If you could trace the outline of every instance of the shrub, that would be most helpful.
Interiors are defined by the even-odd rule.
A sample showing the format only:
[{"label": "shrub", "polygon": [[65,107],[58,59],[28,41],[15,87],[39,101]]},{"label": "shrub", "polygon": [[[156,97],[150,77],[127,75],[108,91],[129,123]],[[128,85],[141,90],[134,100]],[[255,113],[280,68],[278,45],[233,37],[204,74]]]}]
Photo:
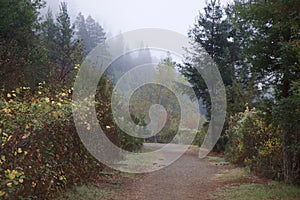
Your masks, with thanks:
[{"label": "shrub", "polygon": [[[0,198],[12,199],[23,198],[53,198],[58,191],[62,191],[66,187],[85,180],[96,171],[103,169],[103,165],[93,158],[83,145],[76,131],[72,116],[72,112],[71,89],[60,89],[57,91],[46,88],[44,84],[40,84],[39,88],[35,91],[25,87],[19,88],[8,93],[1,93],[0,99]],[[115,124],[110,111],[110,101],[103,99],[105,106],[97,110],[101,125],[111,128],[106,132],[110,139],[121,147],[130,150],[139,148],[142,144],[141,140],[127,136]]]},{"label": "shrub", "polygon": [[25,87],[19,88],[0,97],[0,123],[1,151],[0,155],[1,159],[0,164],[0,196],[6,198],[12,199],[24,197],[39,198],[49,198],[53,196],[55,192],[61,190],[68,185],[72,184],[79,181],[88,175],[89,171],[97,167],[101,168],[103,167],[92,158],[83,146],[75,131],[75,127],[72,118],[71,102],[69,99],[72,90],[62,90],[61,92],[55,93],[44,87],[44,85],[40,85],[39,90],[35,92]]},{"label": "shrub", "polygon": [[231,118],[230,127],[226,133],[228,138],[228,142],[226,146],[226,155],[228,159],[234,163],[242,165],[247,165],[254,171],[258,174],[271,178],[276,178],[278,179],[282,177],[281,164],[282,166],[282,142],[280,138],[280,129],[272,124],[266,122],[265,114],[260,111],[253,109],[251,111],[247,110],[243,113],[240,113]]},{"label": "shrub", "polygon": [[[112,93],[112,89],[113,85],[110,85],[109,77],[103,77],[105,78],[101,78],[97,89],[96,96],[96,102],[95,104],[97,115],[98,120],[102,128],[106,130],[105,133],[110,140],[116,145],[121,148],[130,151],[136,151],[140,149],[142,147],[143,139],[134,137],[129,135],[121,130],[115,122],[111,106]],[[134,121],[139,119],[132,116],[134,120]],[[126,109],[121,107],[120,107],[119,109]],[[109,126],[109,129],[105,128]],[[137,123],[138,125],[138,121],[136,121]]]},{"label": "shrub", "polygon": [[208,123],[206,122],[202,128],[198,131],[197,132],[196,136],[192,144],[195,145],[199,146],[200,147],[204,141],[207,131],[208,127]]}]

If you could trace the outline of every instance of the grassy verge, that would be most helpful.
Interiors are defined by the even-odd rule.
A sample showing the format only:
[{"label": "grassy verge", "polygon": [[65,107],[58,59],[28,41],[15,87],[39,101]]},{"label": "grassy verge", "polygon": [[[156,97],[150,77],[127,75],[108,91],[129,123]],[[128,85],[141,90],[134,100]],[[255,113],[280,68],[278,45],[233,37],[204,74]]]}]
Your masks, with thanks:
[{"label": "grassy verge", "polygon": [[[126,184],[126,182],[134,179],[136,175],[128,173],[122,173],[111,168],[107,167],[97,174],[96,173],[94,178],[90,180],[92,184],[88,184],[77,186],[67,190],[66,193],[60,195],[56,200],[108,200],[113,198],[114,194]],[[127,158],[120,163],[128,164],[132,164],[135,160],[132,158]],[[153,150],[142,148],[137,152],[150,152]]]},{"label": "grassy verge", "polygon": [[113,191],[111,189],[107,188],[100,188],[95,186],[89,185],[85,185],[81,186],[76,186],[72,189],[67,191],[65,194],[58,198],[56,199],[59,200],[104,200],[109,199],[109,198],[113,193]]},{"label": "grassy verge", "polygon": [[[263,180],[256,177],[251,174],[249,168],[235,168],[231,166],[224,166],[224,170],[222,170],[222,173],[216,175],[215,180],[220,183],[221,187],[217,189],[215,193],[210,195],[210,199],[215,200],[219,199],[226,200],[296,200],[300,199],[300,187],[277,182],[268,180]],[[215,157],[208,157],[209,161],[213,164],[220,165],[226,163],[223,158]]]},{"label": "grassy verge", "polygon": [[229,165],[229,162],[225,161],[226,160],[222,157],[214,156],[208,156],[205,158],[209,159],[210,162],[215,165]]},{"label": "grassy verge", "polygon": [[[140,153],[138,154],[132,155],[128,155],[124,158],[125,159],[120,161],[117,163],[121,166],[117,169],[124,171],[134,171],[139,169],[140,168],[145,169],[143,168],[151,166],[155,167],[153,164],[158,162],[160,158],[160,156],[155,153],[154,154],[153,150],[145,148],[143,148],[138,151],[134,153]],[[152,154],[142,154],[145,153],[151,153],[149,152],[153,152]]]},{"label": "grassy verge", "polygon": [[270,182],[265,184],[251,183],[242,183],[229,186],[226,186],[222,188],[217,190],[215,194],[211,195],[211,199],[235,200],[278,200],[296,200],[300,199],[300,188],[296,186],[287,185],[282,183],[274,182]]}]

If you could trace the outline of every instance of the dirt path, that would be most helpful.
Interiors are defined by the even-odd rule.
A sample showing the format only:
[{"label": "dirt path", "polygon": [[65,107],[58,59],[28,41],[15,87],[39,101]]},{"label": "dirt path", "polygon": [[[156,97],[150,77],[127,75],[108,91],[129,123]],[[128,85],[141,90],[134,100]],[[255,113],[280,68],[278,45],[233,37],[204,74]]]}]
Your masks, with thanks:
[{"label": "dirt path", "polygon": [[126,200],[132,200],[136,199],[141,200],[179,200],[192,199],[202,200],[208,199],[208,194],[216,190],[217,184],[212,180],[221,169],[217,166],[212,164],[206,159],[198,159],[198,152],[194,150],[188,150],[185,154],[171,165],[158,171],[141,175],[136,175],[137,178],[134,179],[125,184],[111,199]]}]

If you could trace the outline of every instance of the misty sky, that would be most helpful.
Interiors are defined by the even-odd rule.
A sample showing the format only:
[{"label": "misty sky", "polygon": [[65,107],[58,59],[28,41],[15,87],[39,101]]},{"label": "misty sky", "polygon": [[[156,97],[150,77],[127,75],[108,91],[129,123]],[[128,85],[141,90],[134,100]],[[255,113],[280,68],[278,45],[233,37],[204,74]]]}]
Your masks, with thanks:
[{"label": "misty sky", "polygon": [[[106,32],[115,35],[119,33],[140,28],[161,28],[173,30],[186,35],[189,27],[193,25],[195,17],[197,16],[200,10],[202,11],[205,4],[205,0],[65,0],[68,4],[72,19],[80,12],[87,16],[89,14],[99,22],[104,27]],[[60,0],[48,0],[53,10],[56,10],[59,4]],[[220,0],[224,6],[226,2],[230,2],[230,0]]]}]

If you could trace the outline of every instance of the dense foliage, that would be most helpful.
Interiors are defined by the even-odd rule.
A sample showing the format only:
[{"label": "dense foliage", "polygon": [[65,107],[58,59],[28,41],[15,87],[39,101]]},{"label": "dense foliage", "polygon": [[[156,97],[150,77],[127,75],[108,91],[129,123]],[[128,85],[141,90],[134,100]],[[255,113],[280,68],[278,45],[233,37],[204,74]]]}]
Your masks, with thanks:
[{"label": "dense foliage", "polygon": [[230,127],[227,131],[227,135],[230,139],[227,144],[226,153],[228,159],[234,163],[248,166],[259,175],[262,175],[279,180],[283,178],[282,169],[282,141],[280,138],[280,129],[273,125],[268,123],[266,119],[266,113],[253,109],[250,112],[248,109],[246,111],[237,114],[231,118]]},{"label": "dense foliage", "polygon": [[300,39],[299,30],[300,25],[299,10],[299,0],[283,0],[269,1],[255,0],[257,1],[237,2],[235,6],[237,13],[237,17],[240,18],[240,22],[252,28],[248,30],[249,35],[246,39],[246,44],[243,50],[250,65],[250,72],[256,76],[256,83],[261,85],[262,89],[269,92],[269,103],[261,102],[267,110],[268,115],[267,118],[273,126],[280,126],[280,135],[278,136],[282,141],[282,171],[284,181],[288,183],[299,183],[299,165],[300,161],[299,152],[299,117],[297,109],[299,107],[297,83],[300,79],[300,59],[299,55],[300,49],[299,43]]},{"label": "dense foliage", "polygon": [[72,117],[71,101],[68,99],[72,91],[68,90],[63,91],[54,94],[41,84],[37,92],[33,93],[29,88],[23,87],[17,89],[1,97],[0,106],[0,113],[1,117],[0,124],[1,145],[0,180],[0,195],[11,199],[20,197],[45,198],[51,197],[57,191],[62,190],[65,186],[81,180],[89,174],[89,170],[93,170],[97,167],[102,168],[88,153],[74,130],[75,128]]},{"label": "dense foliage", "polygon": [[[208,110],[208,120],[210,109],[210,99],[207,86],[197,72],[196,68],[201,62],[201,49],[205,49],[218,66],[226,88],[228,109],[226,123],[223,130],[223,134],[215,149],[224,149],[227,140],[226,151],[231,160],[237,163],[248,165],[259,174],[282,180],[288,183],[299,183],[300,158],[299,153],[299,129],[300,119],[298,110],[300,105],[299,98],[300,62],[299,29],[300,21],[299,0],[256,0],[252,1],[238,0],[222,9],[218,0],[212,0],[207,2],[204,12],[199,14],[193,27],[189,32],[189,36],[194,47],[194,51],[188,50],[185,62],[180,71],[186,76],[196,91],[197,97],[203,99]],[[251,108],[256,107],[256,111],[241,114],[246,106]],[[209,119],[213,125],[213,119]]]},{"label": "dense foliage", "polygon": [[[101,26],[89,16],[86,20],[87,31],[90,38],[81,38],[80,31],[83,27],[76,27],[71,22],[66,3],[61,3],[59,11],[55,18],[50,9],[45,16],[41,16],[38,10],[44,6],[43,1],[17,0],[1,0],[0,13],[1,17],[0,22],[0,86],[1,90],[0,97],[0,199],[51,199],[67,187],[85,181],[96,171],[101,171],[104,166],[91,156],[81,142],[76,130],[72,115],[73,104],[71,99],[73,82],[84,56],[94,47],[105,40],[105,34]],[[111,112],[111,103],[109,98],[111,94],[111,88],[109,84],[109,77],[104,77],[99,84],[97,95],[102,95],[96,103],[98,117],[101,125],[106,129],[106,133],[110,140],[122,148],[130,151],[140,149],[142,141],[124,134],[115,124]],[[90,42],[91,46],[86,46],[85,42]],[[88,129],[87,123],[82,125]],[[97,35],[101,30],[101,36]]]},{"label": "dense foliage", "polygon": [[[104,167],[92,157],[83,146],[77,134],[72,115],[72,85],[83,58],[94,48],[105,41],[106,34],[101,25],[90,16],[78,15],[74,24],[69,17],[67,3],[61,3],[59,11],[55,16],[50,9],[45,16],[41,16],[40,11],[46,4],[41,0],[0,0],[0,180],[0,199],[45,199],[53,198],[56,193],[73,184],[83,181],[96,170],[100,170]],[[191,97],[205,103],[207,110],[207,119],[214,123],[210,115],[211,101],[207,86],[195,68],[201,61],[201,55],[204,49],[217,65],[226,88],[228,110],[226,121],[221,137],[215,149],[221,151],[225,149],[226,157],[235,163],[250,167],[257,174],[291,183],[300,184],[300,18],[300,0],[237,0],[223,9],[218,0],[210,0],[188,33],[194,49],[187,49],[187,55],[182,65],[175,65],[171,59],[167,59],[158,65],[156,78],[166,80],[176,78],[177,66],[181,72],[193,86],[197,97]],[[113,84],[130,69],[137,65],[152,62],[150,50],[146,48],[136,55],[121,58],[113,63],[112,68],[107,70],[107,75],[99,81],[95,105],[100,124],[112,142],[126,150],[136,150],[140,148],[143,140],[126,135],[116,125],[111,112],[111,99]],[[131,116],[137,125],[145,126],[149,121],[148,110],[153,102],[165,105],[167,112],[166,126],[153,141],[170,142],[178,130],[178,123],[180,114],[178,102],[168,97],[173,97],[170,91],[159,88],[155,90],[147,85],[133,94],[138,98],[132,98]],[[207,122],[195,139],[194,144],[201,144],[207,130]],[[190,121],[184,122],[185,131],[190,131],[189,126],[197,114],[190,111]],[[89,129],[88,122],[84,126]]]},{"label": "dense foliage", "polygon": [[8,89],[13,89],[24,84],[29,85],[35,85],[46,77],[46,73],[44,73],[47,67],[43,65],[44,56],[42,48],[39,44],[39,36],[35,31],[39,29],[39,10],[43,5],[42,0],[29,1],[31,0],[1,0],[0,5],[0,77],[1,75],[0,84],[1,89],[4,85]]}]

